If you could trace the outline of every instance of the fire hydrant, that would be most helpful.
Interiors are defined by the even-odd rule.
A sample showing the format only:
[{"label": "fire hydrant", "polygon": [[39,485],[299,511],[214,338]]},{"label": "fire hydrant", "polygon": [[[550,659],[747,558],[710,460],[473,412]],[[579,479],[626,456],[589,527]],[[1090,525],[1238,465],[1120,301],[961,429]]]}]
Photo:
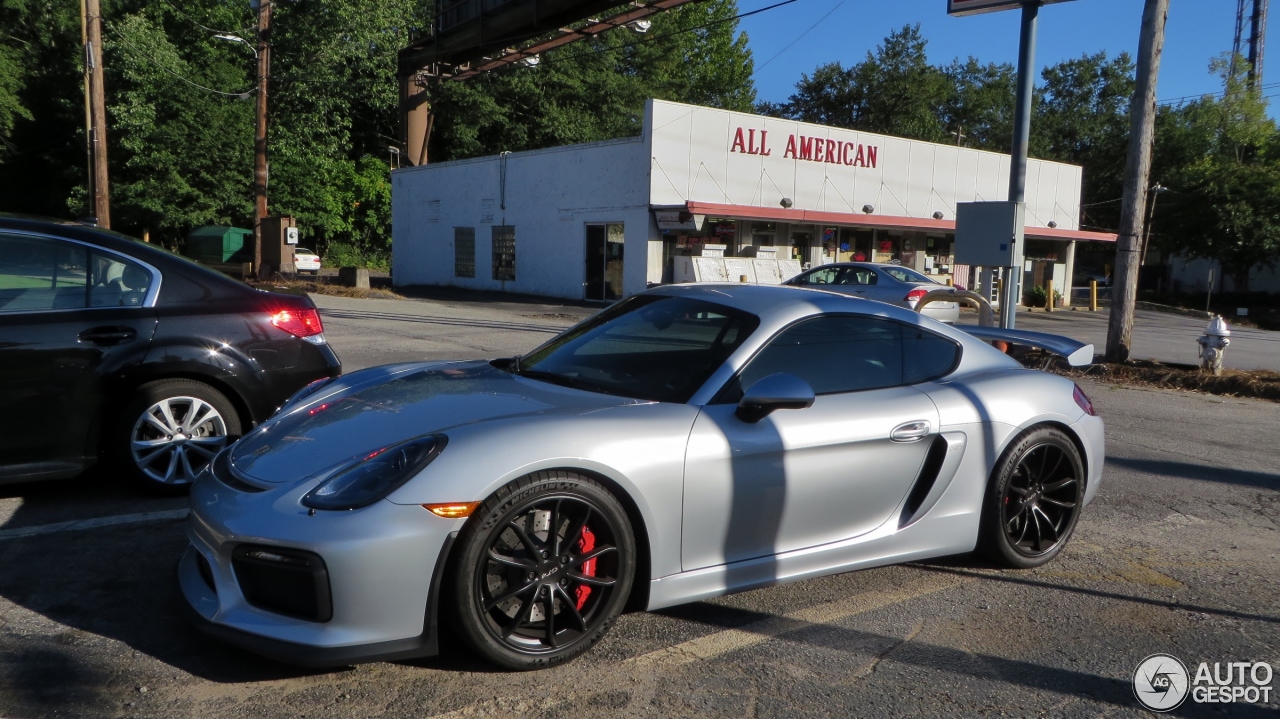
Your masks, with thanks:
[{"label": "fire hydrant", "polygon": [[1222,375],[1225,349],[1229,346],[1231,333],[1228,325],[1222,317],[1216,316],[1209,322],[1205,334],[1197,338],[1202,369],[1211,371],[1213,375],[1218,376]]}]

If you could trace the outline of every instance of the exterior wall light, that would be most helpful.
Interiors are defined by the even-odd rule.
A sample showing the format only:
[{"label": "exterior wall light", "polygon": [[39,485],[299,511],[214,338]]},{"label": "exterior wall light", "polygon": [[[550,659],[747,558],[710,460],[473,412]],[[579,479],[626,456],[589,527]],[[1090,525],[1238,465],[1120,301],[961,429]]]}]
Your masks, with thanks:
[{"label": "exterior wall light", "polygon": [[933,219],[938,220],[942,220],[944,217],[944,213],[941,211],[935,211],[932,215]]},{"label": "exterior wall light", "polygon": [[865,204],[862,208],[862,211],[866,214],[872,214],[875,209],[873,205],[869,204]]},{"label": "exterior wall light", "polygon": [[1055,229],[1058,225],[1057,221],[1052,220],[1047,223],[1047,226],[1051,229]]},{"label": "exterior wall light", "polygon": [[790,208],[794,205],[792,199],[787,197],[783,197],[780,202],[780,205],[784,208]]}]

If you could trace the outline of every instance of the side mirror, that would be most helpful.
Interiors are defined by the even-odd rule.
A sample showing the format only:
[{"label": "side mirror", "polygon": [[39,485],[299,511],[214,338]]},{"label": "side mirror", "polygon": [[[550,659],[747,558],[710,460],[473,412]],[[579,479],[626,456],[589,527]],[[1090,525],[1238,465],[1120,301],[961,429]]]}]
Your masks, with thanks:
[{"label": "side mirror", "polygon": [[741,420],[748,423],[756,423],[777,409],[803,409],[811,406],[815,400],[815,395],[811,387],[803,380],[793,375],[785,373],[776,373],[760,379],[747,389],[739,403],[735,414]]}]

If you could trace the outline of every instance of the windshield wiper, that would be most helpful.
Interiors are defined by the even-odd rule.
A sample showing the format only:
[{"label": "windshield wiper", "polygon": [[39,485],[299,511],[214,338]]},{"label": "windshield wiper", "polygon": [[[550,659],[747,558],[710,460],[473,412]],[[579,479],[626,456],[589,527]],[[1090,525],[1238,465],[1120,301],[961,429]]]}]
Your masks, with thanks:
[{"label": "windshield wiper", "polygon": [[526,378],[544,381],[556,385],[603,394],[614,394],[593,383],[576,378],[544,371],[527,369],[515,371],[518,375]]}]

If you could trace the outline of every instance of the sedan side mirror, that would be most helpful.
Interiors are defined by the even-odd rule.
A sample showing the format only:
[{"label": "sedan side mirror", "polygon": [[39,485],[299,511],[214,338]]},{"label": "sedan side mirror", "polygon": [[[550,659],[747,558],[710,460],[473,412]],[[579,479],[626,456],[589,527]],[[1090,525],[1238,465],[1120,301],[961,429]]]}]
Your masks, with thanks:
[{"label": "sedan side mirror", "polygon": [[815,395],[811,387],[803,380],[793,375],[785,373],[776,373],[760,379],[748,388],[739,403],[735,414],[741,420],[748,423],[756,423],[777,409],[803,409],[811,406],[815,400]]}]

